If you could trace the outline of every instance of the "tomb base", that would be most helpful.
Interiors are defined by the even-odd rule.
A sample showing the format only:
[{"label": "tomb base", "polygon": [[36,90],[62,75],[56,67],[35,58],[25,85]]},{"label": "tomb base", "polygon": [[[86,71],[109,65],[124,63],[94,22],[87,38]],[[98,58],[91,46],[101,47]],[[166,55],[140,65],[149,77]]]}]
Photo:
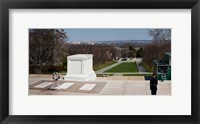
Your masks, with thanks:
[{"label": "tomb base", "polygon": [[63,78],[66,80],[77,81],[87,81],[96,79],[96,75],[94,71],[93,73],[92,73],[88,75],[67,75]]}]

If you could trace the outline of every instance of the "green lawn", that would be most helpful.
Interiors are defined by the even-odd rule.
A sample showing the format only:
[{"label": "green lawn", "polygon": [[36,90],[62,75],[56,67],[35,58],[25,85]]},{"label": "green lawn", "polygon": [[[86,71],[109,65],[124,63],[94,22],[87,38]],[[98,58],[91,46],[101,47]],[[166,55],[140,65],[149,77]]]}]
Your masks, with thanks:
[{"label": "green lawn", "polygon": [[122,63],[110,69],[105,71],[106,72],[138,72],[138,69],[136,63],[132,62],[125,62],[123,63]]},{"label": "green lawn", "polygon": [[96,74],[97,77],[109,76],[113,76],[115,74]]},{"label": "green lawn", "polygon": [[117,62],[113,61],[109,61],[111,62],[107,62],[101,65],[97,66],[95,66],[93,67],[94,71],[96,71],[108,66],[112,65],[113,64]]}]

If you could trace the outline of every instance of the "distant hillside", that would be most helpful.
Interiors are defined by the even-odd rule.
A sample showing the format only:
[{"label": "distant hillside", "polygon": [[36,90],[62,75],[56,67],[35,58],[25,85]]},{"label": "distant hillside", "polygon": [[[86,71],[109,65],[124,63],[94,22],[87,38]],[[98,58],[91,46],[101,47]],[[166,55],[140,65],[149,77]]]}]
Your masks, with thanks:
[{"label": "distant hillside", "polygon": [[76,44],[88,44],[97,45],[99,44],[104,45],[108,45],[121,46],[127,44],[133,45],[134,44],[136,46],[144,46],[149,44],[152,43],[152,40],[115,40],[111,41],[71,41],[67,43]]}]

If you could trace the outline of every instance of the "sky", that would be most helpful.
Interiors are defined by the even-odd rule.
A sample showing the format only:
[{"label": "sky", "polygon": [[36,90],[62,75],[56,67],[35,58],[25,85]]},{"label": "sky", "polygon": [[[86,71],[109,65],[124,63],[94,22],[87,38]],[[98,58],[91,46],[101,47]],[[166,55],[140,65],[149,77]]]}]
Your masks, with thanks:
[{"label": "sky", "polygon": [[148,35],[148,30],[150,29],[137,29],[125,28],[127,29],[119,28],[112,28],[114,29],[108,28],[107,29],[105,28],[73,28],[69,29],[64,29],[64,30],[67,34],[68,37],[67,41],[103,41],[120,40],[152,40],[152,37]]}]

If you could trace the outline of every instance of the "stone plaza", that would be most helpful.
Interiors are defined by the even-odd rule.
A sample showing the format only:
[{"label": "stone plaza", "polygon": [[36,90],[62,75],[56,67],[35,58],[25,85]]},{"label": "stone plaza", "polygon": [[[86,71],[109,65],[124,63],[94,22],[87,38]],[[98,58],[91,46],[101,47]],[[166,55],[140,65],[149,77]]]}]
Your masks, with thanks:
[{"label": "stone plaza", "polygon": [[[149,82],[149,81],[144,80],[144,76],[118,76],[102,77],[98,77],[94,80],[88,81],[69,81],[61,79],[66,76],[61,74],[61,78],[59,81],[60,85],[59,84],[60,91],[56,90],[49,90],[49,86],[50,88],[52,84],[53,83],[51,75],[46,75],[30,74],[29,77],[29,95],[150,95]],[[157,95],[171,95],[171,81],[162,81],[164,82],[159,81],[158,84],[158,88]]]}]

